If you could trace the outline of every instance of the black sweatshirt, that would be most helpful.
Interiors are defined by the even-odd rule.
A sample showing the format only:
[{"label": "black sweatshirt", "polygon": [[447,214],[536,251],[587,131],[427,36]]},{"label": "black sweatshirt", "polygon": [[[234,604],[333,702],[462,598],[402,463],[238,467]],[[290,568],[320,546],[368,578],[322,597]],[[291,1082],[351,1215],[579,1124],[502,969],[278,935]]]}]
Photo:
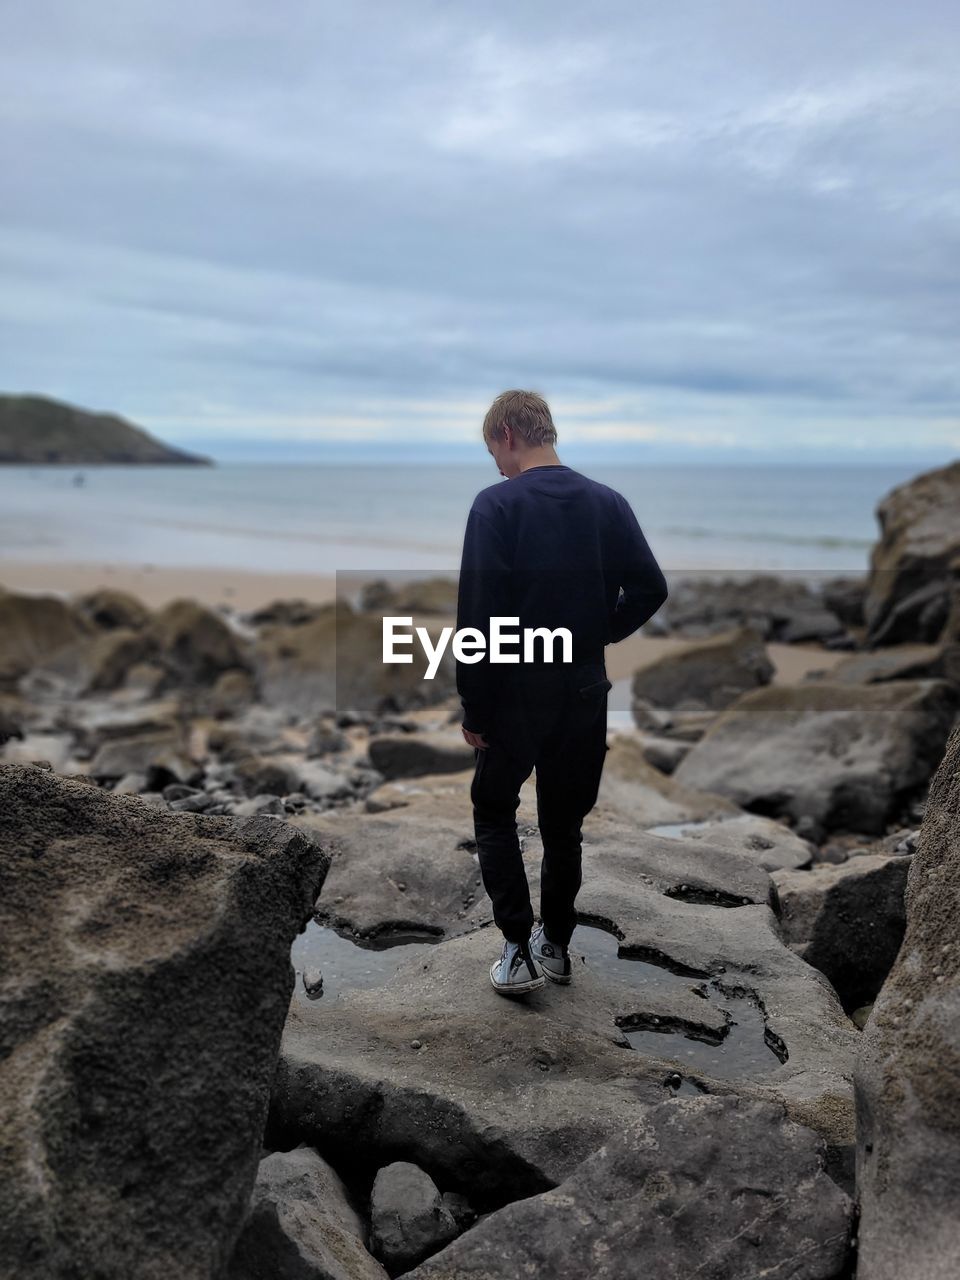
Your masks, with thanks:
[{"label": "black sweatshirt", "polygon": [[[534,467],[481,491],[475,499],[466,524],[459,584],[457,629],[476,628],[488,638],[490,617],[514,617],[520,620],[504,629],[512,633],[527,627],[568,628],[573,636],[573,662],[602,662],[605,645],[625,639],[651,617],[667,599],[667,584],[630,506],[620,493],[561,464]],[[504,685],[505,674],[519,669],[485,659],[473,664],[457,661],[457,688],[464,706],[463,727],[481,734],[488,725]],[[523,654],[522,644],[503,651]],[[555,661],[560,662],[560,644],[554,647]],[[543,654],[543,644],[538,642],[535,653]]]}]

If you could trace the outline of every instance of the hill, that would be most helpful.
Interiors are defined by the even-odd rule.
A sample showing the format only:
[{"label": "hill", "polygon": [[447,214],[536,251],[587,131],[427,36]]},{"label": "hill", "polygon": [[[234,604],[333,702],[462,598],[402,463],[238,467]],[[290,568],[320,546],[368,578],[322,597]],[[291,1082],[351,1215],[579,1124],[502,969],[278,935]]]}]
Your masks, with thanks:
[{"label": "hill", "polygon": [[34,464],[57,463],[76,465],[114,464],[189,464],[212,465],[212,459],[166,445],[141,428],[113,414],[93,413],[59,401],[36,395],[0,395],[0,464]]}]

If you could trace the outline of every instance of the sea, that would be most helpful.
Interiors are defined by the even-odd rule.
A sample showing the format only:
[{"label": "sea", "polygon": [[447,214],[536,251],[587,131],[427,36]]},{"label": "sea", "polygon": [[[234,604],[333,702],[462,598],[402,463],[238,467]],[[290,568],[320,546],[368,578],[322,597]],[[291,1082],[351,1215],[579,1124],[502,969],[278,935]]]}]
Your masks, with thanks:
[{"label": "sea", "polygon": [[[441,573],[457,568],[466,515],[476,492],[493,483],[505,483],[490,465],[224,462],[213,466],[0,466],[0,560],[96,562],[332,575],[339,571]],[[879,531],[875,511],[880,497],[915,474],[910,468],[891,465],[607,465],[577,468],[620,491],[630,501],[651,547],[664,571],[763,570],[816,575],[865,573]]]}]

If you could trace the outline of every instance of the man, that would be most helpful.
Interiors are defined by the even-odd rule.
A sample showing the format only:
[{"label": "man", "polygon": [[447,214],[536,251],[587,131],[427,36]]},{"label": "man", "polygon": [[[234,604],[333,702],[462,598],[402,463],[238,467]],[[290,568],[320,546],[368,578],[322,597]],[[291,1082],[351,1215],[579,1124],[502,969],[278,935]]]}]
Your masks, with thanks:
[{"label": "man", "polygon": [[[547,403],[536,393],[514,389],[498,396],[483,421],[484,443],[505,480],[478,493],[467,520],[460,575],[457,628],[475,628],[489,640],[491,617],[517,619],[520,628],[568,629],[572,638],[572,662],[548,661],[547,642],[530,662],[520,652],[510,664],[492,663],[482,650],[477,662],[457,661],[457,686],[464,708],[462,733],[476,753],[471,797],[481,876],[505,944],[489,975],[499,993],[516,996],[544,986],[545,978],[566,985],[572,978],[568,948],[577,920],[574,903],[581,884],[582,821],[596,801],[606,749],[607,692],[604,647],[635,632],[667,599],[667,584],[629,505],[619,493],[562,464],[555,450],[557,434]],[[539,832],[543,846],[540,882],[541,924],[536,930],[516,826],[520,787],[535,768]]]}]

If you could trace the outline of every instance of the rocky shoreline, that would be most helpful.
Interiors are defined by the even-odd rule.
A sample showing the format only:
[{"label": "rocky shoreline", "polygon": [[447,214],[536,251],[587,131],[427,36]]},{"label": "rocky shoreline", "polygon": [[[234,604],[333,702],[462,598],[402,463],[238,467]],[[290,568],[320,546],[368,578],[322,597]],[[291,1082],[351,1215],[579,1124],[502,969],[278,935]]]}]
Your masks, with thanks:
[{"label": "rocky shoreline", "polygon": [[[530,1267],[558,1277],[639,1276],[947,1277],[958,1254],[958,1085],[960,940],[954,939],[960,834],[956,787],[960,733],[960,463],[887,494],[878,509],[880,535],[866,579],[684,578],[646,630],[682,642],[632,677],[633,730],[612,735],[598,806],[586,821],[575,983],[515,1004],[498,998],[483,979],[496,940],[478,874],[468,799],[474,752],[463,743],[449,662],[427,686],[418,667],[382,665],[380,616],[399,609],[441,626],[454,600],[452,583],[371,584],[354,603],[282,600],[248,612],[181,599],[156,609],[108,588],[64,598],[0,590],[0,841],[3,882],[4,1027],[0,1273],[28,1277],[514,1277]],[[792,684],[774,684],[769,644],[799,645],[844,657]],[[518,816],[531,876],[539,869],[535,798],[527,782]]]}]

